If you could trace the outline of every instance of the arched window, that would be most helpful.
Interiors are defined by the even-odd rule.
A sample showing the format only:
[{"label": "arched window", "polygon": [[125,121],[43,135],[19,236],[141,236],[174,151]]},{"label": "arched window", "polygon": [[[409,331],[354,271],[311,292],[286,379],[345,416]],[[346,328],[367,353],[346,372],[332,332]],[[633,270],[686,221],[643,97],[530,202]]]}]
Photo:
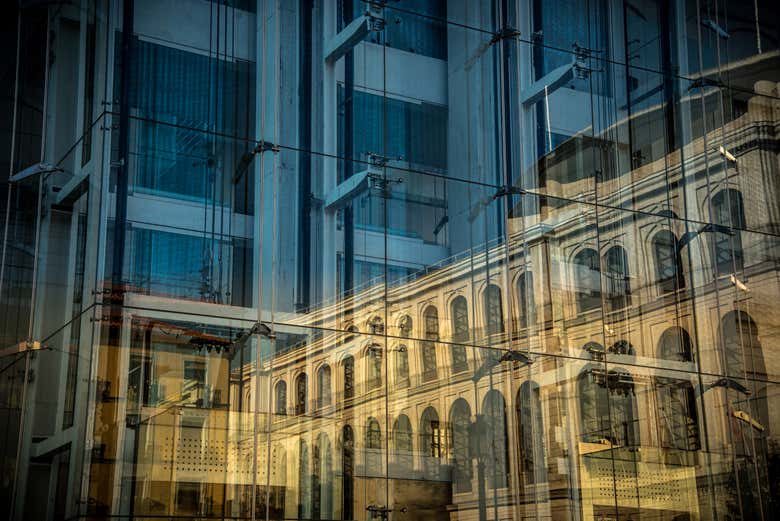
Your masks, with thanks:
[{"label": "arched window", "polygon": [[639,430],[635,389],[632,376],[624,370],[617,369],[608,372],[608,389],[610,397],[610,413],[612,424],[613,438],[620,446],[639,446]]},{"label": "arched window", "polygon": [[635,350],[631,343],[625,340],[617,340],[613,345],[609,347],[608,351],[610,354],[625,355],[635,355]]},{"label": "arched window", "polygon": [[426,477],[432,479],[437,478],[439,473],[440,460],[442,452],[441,433],[438,412],[432,407],[428,407],[422,412],[420,423],[420,452],[422,456],[422,466]]},{"label": "arched window", "polygon": [[[683,450],[696,450],[700,448],[697,411],[693,386],[689,380],[679,378],[679,373],[673,373],[668,376],[660,376],[655,379],[659,411],[658,410],[661,446],[667,448],[671,448]],[[662,334],[658,347],[658,355],[660,359],[677,362],[693,362],[691,341],[687,331],[679,327],[675,326],[669,328]]]},{"label": "arched window", "polygon": [[454,402],[450,412],[450,419],[452,447],[453,484],[456,493],[470,492],[472,489],[472,480],[473,474],[470,453],[470,434],[471,412],[469,404],[463,399],[459,398]]},{"label": "arched window", "polygon": [[343,478],[342,483],[342,502],[341,506],[342,514],[342,519],[349,520],[354,519],[354,433],[350,425],[345,425],[342,429],[342,441],[341,445]]},{"label": "arched window", "polygon": [[395,455],[395,461],[397,468],[399,477],[405,478],[412,469],[413,463],[413,436],[411,423],[408,417],[402,414],[395,420],[393,428],[393,440]]},{"label": "arched window", "polygon": [[578,312],[584,312],[601,307],[601,287],[599,257],[596,251],[592,249],[583,249],[575,256],[574,261],[575,295],[576,297]]},{"label": "arched window", "polygon": [[275,389],[275,413],[278,415],[287,415],[287,386],[285,381],[281,380],[276,384]]},{"label": "arched window", "polygon": [[320,408],[330,405],[331,401],[331,370],[328,365],[324,365],[319,368],[317,378],[318,404]]},{"label": "arched window", "polygon": [[726,374],[738,379],[761,380],[767,379],[764,357],[758,335],[757,325],[749,314],[742,311],[731,311],[721,318],[720,331],[725,352]]},{"label": "arched window", "polygon": [[485,424],[483,435],[480,445],[481,454],[486,464],[487,483],[489,488],[502,488],[507,486],[508,462],[508,453],[506,411],[505,401],[502,394],[496,390],[491,390],[485,396],[482,403],[482,413]]},{"label": "arched window", "polygon": [[298,518],[307,519],[311,517],[311,475],[309,463],[309,454],[308,447],[305,441],[301,440],[299,444],[298,479]]},{"label": "arched window", "polygon": [[333,502],[332,498],[333,488],[333,469],[331,447],[330,440],[326,434],[322,433],[317,438],[316,444],[314,446],[314,454],[312,464],[313,469],[312,480],[312,519],[332,519]]},{"label": "arched window", "polygon": [[406,345],[401,344],[395,350],[395,368],[396,386],[400,388],[408,387],[410,383],[409,371],[408,352]]},{"label": "arched window", "polygon": [[[395,351],[396,355],[396,385],[403,388],[409,386],[410,382],[409,370],[408,349],[407,345],[402,344],[397,347]],[[405,315],[400,318],[398,325],[399,329],[399,335],[403,338],[410,338],[413,324],[412,319],[409,315]]]},{"label": "arched window", "polygon": [[354,397],[354,359],[351,355],[344,358],[342,363],[343,373],[343,391],[345,399],[349,399]]},{"label": "arched window", "polygon": [[399,336],[403,338],[408,338],[411,336],[413,324],[412,318],[408,315],[403,315],[399,321]]},{"label": "arched window", "polygon": [[636,422],[636,399],[633,380],[630,374],[622,370],[611,370],[607,372],[601,368],[591,368],[582,373],[578,380],[578,393],[580,398],[582,439],[587,442],[595,443],[605,439],[621,446],[633,446],[638,444],[638,426]]},{"label": "arched window", "polygon": [[485,317],[485,327],[487,335],[502,333],[504,330],[503,308],[501,290],[496,284],[488,284],[483,295],[483,302]]},{"label": "arched window", "polygon": [[[742,197],[739,191],[731,189],[726,189],[715,194],[712,199],[712,222],[725,229],[713,232],[714,248],[714,266],[716,274],[725,274],[738,272],[743,269],[744,260],[741,231],[745,226],[745,217]],[[730,228],[730,232],[726,232],[725,228]]]},{"label": "arched window", "polygon": [[276,445],[272,452],[272,463],[271,470],[269,506],[271,517],[278,519],[284,519],[285,497],[287,486],[287,458],[285,448],[281,445]]},{"label": "arched window", "polygon": [[451,307],[452,333],[452,341],[458,343],[464,343],[469,341],[470,337],[468,307],[465,297],[459,296],[452,300],[450,307]]},{"label": "arched window", "polygon": [[665,330],[660,339],[658,349],[660,359],[678,362],[689,362],[693,361],[692,343],[689,335],[685,329],[677,326],[673,326]]},{"label": "arched window", "polygon": [[369,475],[376,476],[381,473],[381,459],[382,440],[381,429],[378,421],[372,417],[368,419],[366,431],[366,470]]},{"label": "arched window", "polygon": [[320,488],[322,476],[321,472],[322,460],[321,448],[318,442],[320,440],[316,440],[313,445],[311,483],[311,519],[320,519],[321,509],[320,501],[321,499],[321,488]]},{"label": "arched window", "polygon": [[459,296],[452,300],[450,307],[452,327],[452,343],[450,347],[452,367],[453,372],[458,372],[467,369],[468,364],[466,348],[462,343],[469,341],[470,335],[469,327],[468,308],[466,300],[463,296]]},{"label": "arched window", "polygon": [[520,458],[526,483],[546,482],[546,468],[544,442],[543,417],[541,408],[540,391],[539,387],[536,383],[524,382],[520,387],[516,398],[517,416],[520,434]]},{"label": "arched window", "polygon": [[[757,325],[748,313],[739,310],[729,312],[722,317],[720,325],[721,342],[725,351],[726,377],[713,383],[713,387],[718,386],[726,387],[723,395],[729,406],[740,412],[741,419],[731,415],[729,426],[734,444],[735,459],[750,462],[736,466],[736,472],[744,519],[768,518],[766,514],[762,516],[760,510],[770,508],[765,496],[771,493],[769,489],[776,471],[775,464],[768,460],[770,451],[768,444],[772,438],[766,434],[771,431],[771,420],[768,397],[774,387],[767,383],[768,378]],[[740,391],[739,384],[746,389]],[[755,469],[760,469],[758,477]]]},{"label": "arched window", "polygon": [[531,272],[526,271],[519,276],[516,284],[517,288],[518,308],[518,327],[522,329],[526,328],[533,323],[535,315],[535,303],[533,289],[533,276]]},{"label": "arched window", "polygon": [[371,319],[369,325],[370,333],[374,335],[384,335],[385,331],[384,323],[381,317],[376,316]]},{"label": "arched window", "polygon": [[677,246],[677,237],[670,231],[664,230],[655,234],[652,241],[656,275],[656,282],[661,293],[669,293],[685,287],[685,281],[683,273],[681,256]]},{"label": "arched window", "polygon": [[240,411],[254,411],[254,404],[252,401],[252,395],[251,388],[245,389],[242,403],[238,406]]},{"label": "arched window", "polygon": [[627,255],[621,246],[613,246],[606,253],[604,259],[605,281],[607,288],[607,296],[611,311],[622,309],[630,304],[630,275]]},{"label": "arched window", "polygon": [[603,439],[609,439],[611,435],[609,424],[609,396],[607,391],[604,370],[600,368],[596,368],[583,372],[578,378],[577,391],[580,401],[581,427],[581,435],[584,442],[596,443]]},{"label": "arched window", "polygon": [[354,340],[359,332],[359,329],[353,324],[354,325],[350,325],[347,329],[347,333],[344,337],[344,342],[345,344],[350,342]]},{"label": "arched window", "polygon": [[382,384],[382,346],[379,344],[373,344],[366,350],[367,360],[367,381],[369,390],[380,388]]},{"label": "arched window", "polygon": [[423,314],[424,330],[424,340],[422,343],[422,355],[423,381],[429,381],[435,379],[437,375],[436,348],[436,344],[439,340],[439,327],[438,312],[435,306],[428,306]]},{"label": "arched window", "polygon": [[301,373],[296,380],[296,391],[295,414],[298,415],[302,415],[306,413],[307,407],[307,376],[305,373]]},{"label": "arched window", "polygon": [[582,349],[589,355],[592,360],[600,361],[604,359],[605,354],[605,350],[603,346],[596,342],[586,342]]}]

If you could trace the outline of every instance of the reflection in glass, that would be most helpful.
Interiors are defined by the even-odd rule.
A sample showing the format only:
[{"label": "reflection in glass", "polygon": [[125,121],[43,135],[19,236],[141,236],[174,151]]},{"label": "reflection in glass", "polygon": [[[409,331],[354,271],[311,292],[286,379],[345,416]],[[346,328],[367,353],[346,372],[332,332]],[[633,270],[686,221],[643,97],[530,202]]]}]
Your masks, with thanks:
[{"label": "reflection in glass", "polygon": [[377,476],[381,473],[382,453],[382,432],[378,421],[373,418],[368,418],[366,430],[365,469],[366,475]]},{"label": "reflection in glass", "polygon": [[578,378],[577,394],[579,398],[579,404],[581,420],[581,430],[582,441],[592,443],[601,443],[603,439],[609,441],[611,434],[609,411],[609,399],[603,370],[596,368],[591,368],[582,372]]},{"label": "reflection in glass", "polygon": [[341,437],[341,447],[342,469],[343,474],[341,503],[342,519],[353,519],[354,505],[355,454],[354,435],[351,425],[346,425],[342,428]]},{"label": "reflection in glass", "polygon": [[269,498],[268,504],[270,516],[274,518],[284,517],[284,513],[286,496],[288,486],[287,479],[287,453],[283,445],[279,444],[274,447],[272,454],[272,459]]},{"label": "reflection in glass", "polygon": [[333,469],[333,463],[330,440],[325,433],[320,433],[314,446],[312,484],[312,519],[332,519]]},{"label": "reflection in glass", "polygon": [[304,440],[300,440],[299,444],[298,475],[298,518],[310,518],[311,514],[311,478],[309,463],[309,455],[308,446]]},{"label": "reflection in glass", "polygon": [[598,253],[592,249],[587,248],[582,250],[574,257],[575,282],[578,312],[584,312],[601,307],[601,288],[600,265]]},{"label": "reflection in glass", "polygon": [[670,231],[664,230],[656,233],[652,241],[657,283],[661,293],[669,293],[685,287],[685,280],[683,272],[681,255],[678,249],[678,242],[677,237]]},{"label": "reflection in glass", "polygon": [[377,344],[373,344],[366,350],[367,362],[367,366],[368,374],[366,380],[369,390],[381,387],[382,383],[382,347]]},{"label": "reflection in glass", "polygon": [[331,401],[331,370],[329,365],[323,365],[318,370],[317,376],[318,396],[318,406],[321,408],[330,405]]},{"label": "reflection in glass", "polygon": [[465,297],[459,295],[451,303],[452,343],[450,346],[452,361],[452,371],[457,372],[465,370],[468,365],[466,347],[461,343],[468,342],[470,337],[468,307]]},{"label": "reflection in glass", "polygon": [[275,413],[278,415],[283,415],[287,414],[287,385],[285,381],[281,380],[276,384],[275,389]]},{"label": "reflection in glass", "polygon": [[490,390],[482,400],[482,412],[485,423],[484,439],[481,444],[480,449],[486,462],[486,471],[488,488],[502,488],[507,486],[507,479],[509,456],[505,401],[501,393],[496,390]]},{"label": "reflection in glass", "polygon": [[408,350],[406,345],[400,344],[395,351],[396,362],[395,366],[396,370],[396,386],[400,388],[408,387],[410,383],[409,367]]},{"label": "reflection in glass", "polygon": [[526,483],[531,484],[546,481],[546,463],[545,458],[543,418],[540,396],[540,389],[538,385],[532,382],[525,382],[520,386],[516,400],[520,439],[519,444],[522,470]]},{"label": "reflection in glass", "polygon": [[325,519],[391,521],[770,519],[776,508],[780,476],[777,402],[780,277],[779,42],[777,2],[702,2],[554,0],[516,2],[313,0],[282,2],[181,0],[117,2],[74,0],[72,9],[51,9],[47,2],[9,2],[1,37],[14,58],[5,97],[11,106],[0,162],[9,167],[0,200],[6,202],[0,274],[0,472],[0,516],[7,519]]},{"label": "reflection in glass", "polygon": [[765,363],[756,323],[749,314],[742,311],[731,311],[720,320],[720,332],[725,353],[725,368],[728,373],[740,379],[747,378],[754,380],[761,380],[766,378]]},{"label": "reflection in glass", "polygon": [[518,325],[520,329],[525,329],[533,322],[535,314],[535,300],[533,288],[533,274],[529,271],[524,271],[517,279],[516,286],[518,305]]},{"label": "reflection in glass", "polygon": [[295,383],[295,415],[301,415],[306,414],[307,410],[308,390],[308,379],[306,373],[302,373],[297,376]]},{"label": "reflection in glass", "polygon": [[715,194],[712,199],[713,223],[730,229],[726,231],[718,230],[714,232],[714,256],[715,272],[719,274],[738,273],[743,270],[744,257],[742,239],[742,230],[745,226],[745,220],[741,192],[731,189],[726,189]]},{"label": "reflection in glass", "polygon": [[[698,416],[693,385],[689,380],[670,376],[658,376],[655,383],[658,395],[661,436],[661,443],[662,447],[684,450],[699,450],[700,444]],[[659,342],[659,359],[677,362],[689,363],[693,361],[692,346],[689,334],[682,327],[674,326],[664,331]]]},{"label": "reflection in glass", "polygon": [[436,343],[439,339],[439,329],[438,310],[433,306],[428,306],[423,314],[424,332],[425,341],[421,342],[422,352],[422,374],[423,380],[428,381],[435,379],[437,375]]},{"label": "reflection in glass", "polygon": [[413,435],[411,423],[409,419],[406,415],[402,414],[394,421],[393,432],[393,439],[394,445],[396,470],[399,476],[405,476],[413,469]]},{"label": "reflection in glass", "polygon": [[471,441],[470,434],[472,430],[471,425],[471,412],[469,404],[464,399],[460,398],[453,403],[450,414],[452,449],[453,480],[456,493],[470,492],[472,488],[472,478]]},{"label": "reflection in glass", "polygon": [[629,305],[631,292],[630,283],[630,278],[627,255],[624,249],[620,246],[613,246],[605,253],[604,264],[604,274],[606,285],[607,300],[612,311],[622,309]]},{"label": "reflection in glass", "polygon": [[354,357],[350,356],[346,356],[342,362],[343,380],[343,393],[345,399],[354,398],[355,384],[354,378],[355,372],[355,364]]},{"label": "reflection in glass", "polygon": [[503,307],[501,290],[496,284],[488,284],[484,291],[483,295],[484,317],[486,334],[491,335],[504,332],[504,327]]},{"label": "reflection in glass", "polygon": [[420,419],[420,452],[422,459],[422,466],[425,476],[430,479],[438,479],[440,459],[442,452],[441,436],[439,420],[439,416],[436,410],[432,407],[427,407],[423,412]]}]

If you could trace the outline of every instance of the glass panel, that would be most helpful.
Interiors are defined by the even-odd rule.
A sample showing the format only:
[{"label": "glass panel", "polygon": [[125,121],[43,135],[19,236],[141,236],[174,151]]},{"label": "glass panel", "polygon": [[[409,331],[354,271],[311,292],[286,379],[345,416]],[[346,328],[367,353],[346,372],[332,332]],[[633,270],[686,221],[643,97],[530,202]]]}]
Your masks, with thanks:
[{"label": "glass panel", "polygon": [[10,519],[365,519],[371,521],[578,519],[583,521],[771,519],[777,505],[776,402],[780,233],[778,146],[778,9],[772,1],[548,0],[477,2],[432,0],[150,1],[84,0],[58,9],[41,2],[9,2],[0,33],[10,65],[2,91],[10,117],[1,134],[3,244],[0,265],[0,431],[4,432],[0,515]]},{"label": "glass panel", "polygon": [[[307,519],[356,519],[369,505],[385,505],[385,477],[388,471],[388,446],[401,446],[408,458],[410,452],[411,428],[396,421],[388,432],[385,410],[386,371],[383,363],[387,350],[382,337],[365,334],[352,334],[348,337],[339,332],[279,325],[266,362],[272,385],[278,386],[283,382],[295,382],[297,396],[288,398],[288,403],[295,406],[295,414],[273,414],[270,419],[268,438],[259,440],[258,451],[269,451],[271,462],[268,506],[270,519],[298,518]],[[348,372],[334,371],[330,382],[332,399],[326,404],[320,394],[321,388],[309,374],[322,374],[322,367],[337,368],[352,367]],[[265,516],[265,499],[259,498],[263,508],[258,515]],[[395,465],[392,457],[389,464]]]}]

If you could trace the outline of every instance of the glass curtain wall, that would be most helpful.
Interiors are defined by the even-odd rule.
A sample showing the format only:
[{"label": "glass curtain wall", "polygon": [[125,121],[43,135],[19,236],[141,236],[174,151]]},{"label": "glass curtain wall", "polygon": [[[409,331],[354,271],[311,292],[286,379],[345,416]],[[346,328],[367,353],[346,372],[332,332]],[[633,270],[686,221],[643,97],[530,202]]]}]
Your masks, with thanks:
[{"label": "glass curtain wall", "polygon": [[622,0],[402,0],[383,2],[356,0],[82,0],[60,5],[24,2],[13,9],[13,105],[3,221],[0,384],[3,442],[2,513],[12,519],[525,520],[705,520],[774,518],[780,482],[780,324],[775,303],[780,295],[780,10],[773,2]]}]

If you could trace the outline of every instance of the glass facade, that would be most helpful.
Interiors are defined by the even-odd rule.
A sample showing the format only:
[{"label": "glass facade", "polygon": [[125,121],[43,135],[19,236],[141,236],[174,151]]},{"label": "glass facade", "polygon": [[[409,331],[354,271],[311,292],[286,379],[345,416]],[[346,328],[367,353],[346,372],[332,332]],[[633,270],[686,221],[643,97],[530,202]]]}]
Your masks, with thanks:
[{"label": "glass facade", "polygon": [[394,521],[581,520],[770,520],[780,506],[780,21],[778,3],[767,0],[395,0],[76,0],[69,2],[14,2],[4,8],[2,98],[10,118],[0,124],[3,238],[0,276],[0,514],[8,519],[66,520],[277,519]]}]

